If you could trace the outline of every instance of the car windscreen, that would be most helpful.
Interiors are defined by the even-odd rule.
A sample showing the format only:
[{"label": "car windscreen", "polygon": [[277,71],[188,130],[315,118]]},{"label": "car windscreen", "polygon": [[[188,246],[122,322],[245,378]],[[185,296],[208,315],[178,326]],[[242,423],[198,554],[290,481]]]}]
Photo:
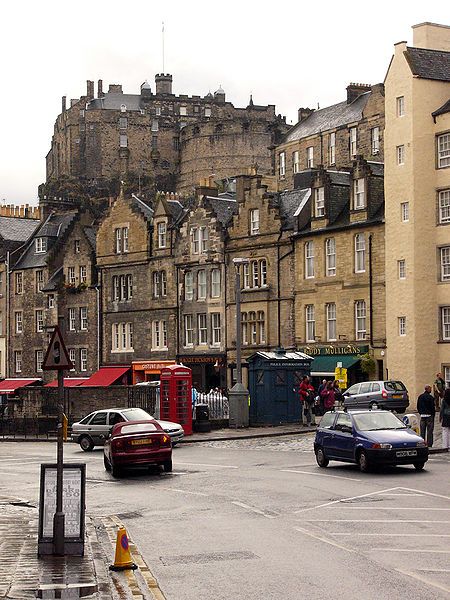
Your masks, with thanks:
[{"label": "car windscreen", "polygon": [[154,418],[148,413],[140,408],[133,408],[129,409],[125,409],[121,411],[126,419],[130,421],[137,421],[148,420]]},{"label": "car windscreen", "polygon": [[160,431],[154,423],[135,423],[137,424],[130,423],[121,427],[120,434],[141,434],[153,432]]},{"label": "car windscreen", "polygon": [[388,391],[392,391],[396,392],[405,391],[406,389],[404,385],[401,381],[388,381],[384,382],[385,389]]},{"label": "car windscreen", "polygon": [[383,412],[371,411],[372,412],[353,415],[353,419],[356,426],[360,431],[372,431],[390,429],[406,429],[406,426],[396,416],[389,412]]}]

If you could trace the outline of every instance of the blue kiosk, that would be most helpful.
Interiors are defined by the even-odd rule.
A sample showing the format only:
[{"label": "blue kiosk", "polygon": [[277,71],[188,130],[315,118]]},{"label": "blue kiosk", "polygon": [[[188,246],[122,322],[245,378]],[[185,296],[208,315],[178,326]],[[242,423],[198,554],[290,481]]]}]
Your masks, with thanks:
[{"label": "blue kiosk", "polygon": [[274,351],[267,352],[259,351],[247,358],[248,365],[250,401],[249,420],[250,426],[265,425],[278,425],[284,423],[292,423],[301,421],[299,398],[297,390],[304,375],[310,375],[313,358],[301,352],[295,351],[288,351],[280,348]]}]

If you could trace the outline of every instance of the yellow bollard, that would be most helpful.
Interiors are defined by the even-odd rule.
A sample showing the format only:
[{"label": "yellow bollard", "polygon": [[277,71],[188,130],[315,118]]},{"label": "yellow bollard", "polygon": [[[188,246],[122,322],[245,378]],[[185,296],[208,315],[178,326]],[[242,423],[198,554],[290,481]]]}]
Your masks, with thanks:
[{"label": "yellow bollard", "polygon": [[126,530],[123,526],[118,531],[117,535],[115,557],[114,564],[110,565],[109,569],[115,571],[119,571],[131,569],[133,570],[138,568],[136,564],[132,562],[131,555],[129,549],[128,538]]}]

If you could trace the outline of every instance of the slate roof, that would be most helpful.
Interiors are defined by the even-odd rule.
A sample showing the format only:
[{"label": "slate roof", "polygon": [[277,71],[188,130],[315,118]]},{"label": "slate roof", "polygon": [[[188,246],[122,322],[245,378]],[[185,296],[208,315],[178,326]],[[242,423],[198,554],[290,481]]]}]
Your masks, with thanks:
[{"label": "slate roof", "polygon": [[206,200],[209,204],[216,215],[217,219],[222,226],[225,227],[229,224],[234,214],[237,214],[238,210],[237,203],[235,199],[231,197],[230,193],[220,194],[219,197],[213,196],[206,196]]},{"label": "slate roof", "polygon": [[136,195],[132,193],[132,197],[134,201],[134,204],[147,220],[149,221],[153,218],[154,210],[147,204]]},{"label": "slate roof", "polygon": [[93,251],[95,252],[96,248],[96,232],[94,228],[89,226],[85,226],[83,229],[85,235]]},{"label": "slate roof", "polygon": [[373,175],[378,176],[384,176],[384,163],[380,162],[371,161],[367,161],[367,163],[371,170]]},{"label": "slate roof", "polygon": [[370,96],[371,92],[365,92],[358,97],[350,104],[345,101],[339,103],[325,108],[313,111],[308,117],[293,127],[286,135],[282,142],[288,142],[298,140],[318,133],[324,131],[336,128],[357,121],[361,120],[363,111]]},{"label": "slate roof", "polygon": [[122,104],[126,105],[127,112],[130,111],[136,111],[140,110],[140,95],[132,94],[126,94],[114,92],[107,92],[104,97],[91,100],[87,105],[87,110],[100,109],[120,110]]},{"label": "slate roof", "polygon": [[432,113],[433,118],[434,117],[450,112],[450,98],[445,104],[438,109]]},{"label": "slate roof", "polygon": [[40,224],[40,221],[33,219],[29,219],[21,217],[14,217],[0,216],[0,236],[5,240],[20,242],[26,242]]},{"label": "slate roof", "polygon": [[282,192],[278,195],[278,201],[283,230],[293,230],[295,227],[296,214],[302,209],[310,197],[311,193],[310,187],[305,189],[298,189]]},{"label": "slate roof", "polygon": [[407,47],[405,55],[412,72],[417,77],[426,79],[444,81],[450,81],[450,52],[412,47]]},{"label": "slate roof", "polygon": [[54,272],[48,280],[46,284],[42,289],[43,292],[52,292],[57,290],[58,286],[58,285],[63,278],[63,267],[60,267]]},{"label": "slate roof", "polygon": [[174,220],[175,223],[181,215],[183,213],[184,209],[181,203],[177,200],[167,200],[167,205],[172,216]]}]

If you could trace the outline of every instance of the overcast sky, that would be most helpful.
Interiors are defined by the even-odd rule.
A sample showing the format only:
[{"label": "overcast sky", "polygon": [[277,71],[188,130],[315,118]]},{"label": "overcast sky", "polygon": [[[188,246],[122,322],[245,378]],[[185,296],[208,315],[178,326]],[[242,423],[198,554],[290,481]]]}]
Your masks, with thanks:
[{"label": "overcast sky", "polygon": [[45,180],[45,156],[48,152],[54,123],[61,107],[61,97],[78,98],[86,91],[86,80],[103,79],[104,90],[111,83],[121,83],[125,93],[138,93],[142,82],[147,78],[154,88],[154,74],[162,71],[162,21],[165,25],[165,71],[173,74],[173,90],[175,94],[203,95],[222,86],[226,92],[226,98],[236,106],[246,106],[251,92],[256,104],[275,104],[277,113],[285,114],[288,122],[295,123],[298,106],[323,107],[344,100],[349,82],[374,83],[383,81],[395,43],[404,40],[412,43],[411,25],[427,21],[450,25],[450,4],[444,0],[397,0],[377,2],[341,1],[304,2],[288,0],[281,2],[177,0],[158,2],[142,0],[67,3],[59,0],[9,2],[1,10],[2,29],[0,39],[2,63],[1,76],[2,143],[0,149],[0,199],[10,203],[36,203],[37,186]]}]

